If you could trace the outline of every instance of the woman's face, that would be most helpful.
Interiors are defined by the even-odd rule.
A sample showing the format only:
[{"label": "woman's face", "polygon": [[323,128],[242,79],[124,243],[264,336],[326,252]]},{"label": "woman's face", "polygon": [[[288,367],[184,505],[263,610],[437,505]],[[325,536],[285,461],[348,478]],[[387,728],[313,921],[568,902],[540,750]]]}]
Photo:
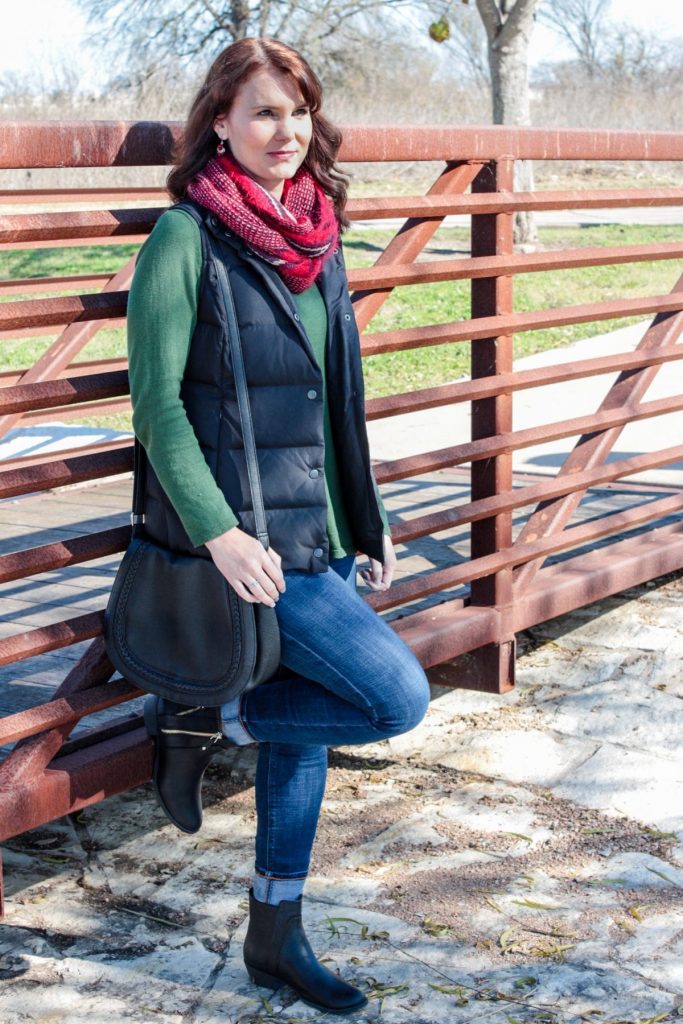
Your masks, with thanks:
[{"label": "woman's face", "polygon": [[264,69],[253,74],[238,90],[229,113],[216,118],[213,128],[222,139],[228,140],[233,157],[266,189],[277,198],[281,198],[284,180],[292,177],[305,159],[312,135],[312,121],[309,108],[293,79]]}]

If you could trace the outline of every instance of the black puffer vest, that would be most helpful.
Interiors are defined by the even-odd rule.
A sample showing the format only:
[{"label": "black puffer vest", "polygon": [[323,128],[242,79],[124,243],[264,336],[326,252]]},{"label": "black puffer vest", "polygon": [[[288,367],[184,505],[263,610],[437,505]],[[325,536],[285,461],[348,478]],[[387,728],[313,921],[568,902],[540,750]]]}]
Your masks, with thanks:
[{"label": "black puffer vest", "polygon": [[[210,211],[187,201],[181,207],[193,215],[201,228],[203,257],[197,317],[180,394],[209,467],[243,529],[254,537],[256,533],[241,435],[240,423],[225,323],[217,296],[217,283],[204,232],[209,231],[220,240],[232,289],[243,349],[270,542],[282,559],[282,568],[318,572],[326,571],[329,561],[324,465],[322,375],[298,313],[294,298],[274,268],[247,250],[242,239],[229,232]],[[341,246],[325,262],[317,280],[328,314],[326,361],[329,408],[347,515],[358,551],[383,561],[383,525],[372,481],[364,407],[364,393],[359,336],[350,300]],[[148,462],[145,501],[145,529],[153,539],[175,550],[208,555],[206,547],[194,548],[178,516]]]}]

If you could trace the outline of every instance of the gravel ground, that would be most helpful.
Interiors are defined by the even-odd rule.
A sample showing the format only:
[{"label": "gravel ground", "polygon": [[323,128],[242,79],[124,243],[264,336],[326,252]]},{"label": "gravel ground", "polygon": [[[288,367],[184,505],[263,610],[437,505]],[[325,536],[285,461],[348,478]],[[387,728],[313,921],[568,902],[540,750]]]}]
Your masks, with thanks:
[{"label": "gravel ground", "polygon": [[[367,991],[371,1001],[352,1021],[567,1024],[676,1021],[683,1017],[683,758],[680,752],[683,635],[679,615],[683,578],[672,576],[535,628],[522,637],[517,687],[509,694],[497,696],[433,685],[433,702],[424,721],[411,733],[372,745],[331,749],[326,795],[305,896],[304,919],[317,955]],[[197,836],[183,836],[165,820],[146,786],[14,839],[6,844],[7,914],[0,936],[0,1019],[6,1024],[95,1024],[114,1021],[243,1024],[259,1021],[295,1022],[327,1017],[302,1003],[289,987],[273,993],[250,984],[241,959],[253,854],[255,746],[228,752],[210,767],[204,784],[205,826]]]}]

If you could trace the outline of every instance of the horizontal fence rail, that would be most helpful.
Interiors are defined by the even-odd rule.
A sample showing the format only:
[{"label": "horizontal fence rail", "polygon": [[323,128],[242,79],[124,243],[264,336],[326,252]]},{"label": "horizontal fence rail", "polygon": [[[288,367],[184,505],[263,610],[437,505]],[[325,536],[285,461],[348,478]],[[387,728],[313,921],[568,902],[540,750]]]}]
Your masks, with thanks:
[{"label": "horizontal fence rail", "polygon": [[[340,160],[352,162],[445,161],[464,160],[490,162],[502,159],[617,161],[680,161],[683,157],[683,138],[680,134],[664,132],[548,130],[541,128],[514,128],[486,126],[362,126],[344,126]],[[157,166],[171,164],[173,150],[182,132],[182,122],[8,122],[0,122],[0,169],[24,168]]]},{"label": "horizontal fence rail", "polygon": [[[438,449],[403,455],[375,464],[376,480],[384,485],[447,470],[470,491],[450,507],[423,510],[392,525],[394,544],[406,545],[428,536],[446,545],[449,533],[467,530],[471,556],[394,583],[389,590],[365,598],[377,612],[402,608],[391,624],[440,682],[503,693],[514,685],[515,634],[531,625],[683,566],[682,489],[638,484],[639,475],[683,462],[683,445],[663,430],[661,449],[619,454],[614,447],[627,425],[683,412],[683,395],[652,399],[646,393],[656,376],[683,359],[682,241],[670,241],[515,252],[512,221],[517,212],[683,207],[683,188],[598,188],[519,192],[512,187],[515,160],[681,161],[683,135],[665,133],[553,131],[532,128],[346,127],[340,162],[430,161],[441,165],[426,195],[352,198],[347,209],[353,222],[388,223],[393,236],[371,267],[348,270],[363,357],[464,343],[472,372],[464,379],[367,400],[369,422],[468,403],[472,414],[472,433]],[[21,338],[45,338],[35,364],[0,371],[0,438],[16,427],[130,410],[126,359],[82,359],[100,329],[124,324],[135,252],[167,206],[165,190],[153,187],[0,190],[0,248],[6,251],[111,246],[116,272],[22,276],[0,281],[0,346]],[[21,667],[26,660],[89,640],[86,651],[45,703],[0,718],[0,743],[15,746],[0,765],[0,840],[145,781],[151,772],[151,745],[138,715],[123,714],[70,737],[75,726],[89,715],[126,704],[141,693],[114,674],[102,641],[103,607],[62,610],[60,620],[0,638],[0,665]],[[0,168],[150,167],[167,164],[182,127],[176,123],[126,122],[0,123]],[[29,495],[126,476],[132,471],[133,445],[130,436],[44,454],[13,455],[0,464],[0,501],[26,501]],[[636,349],[530,369],[514,368],[513,338],[528,332],[631,318],[646,318]],[[8,584],[124,552],[131,527],[116,525],[61,539],[29,534],[21,551],[0,552],[0,584]],[[622,295],[572,304],[562,303],[563,273],[582,268],[656,263],[671,267],[670,289],[659,294]],[[469,280],[471,315],[447,311],[443,322],[382,330],[368,328],[395,288],[447,287]],[[517,395],[550,385],[567,388],[592,379],[604,379],[604,399],[596,410],[562,419],[550,407],[542,424],[515,427],[512,414]],[[554,478],[513,476],[512,455],[542,442],[576,439]],[[445,217],[465,217],[471,233],[468,254],[422,258]],[[515,309],[515,282],[524,274],[554,273],[554,307]],[[575,522],[575,514],[587,491],[618,485],[632,496],[631,506]],[[80,204],[102,204],[97,210],[78,210]]]}]

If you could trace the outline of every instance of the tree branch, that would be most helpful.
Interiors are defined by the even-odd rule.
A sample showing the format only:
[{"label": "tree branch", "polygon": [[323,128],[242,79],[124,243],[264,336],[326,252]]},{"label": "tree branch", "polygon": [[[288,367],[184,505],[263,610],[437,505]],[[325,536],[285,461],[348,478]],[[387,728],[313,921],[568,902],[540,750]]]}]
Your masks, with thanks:
[{"label": "tree branch", "polygon": [[508,15],[499,32],[494,44],[496,50],[505,47],[516,36],[523,31],[532,23],[534,12],[539,0],[515,0],[514,6],[510,10]]},{"label": "tree branch", "polygon": [[497,0],[476,0],[476,4],[490,43],[493,44],[502,24],[501,12],[498,6]]}]

